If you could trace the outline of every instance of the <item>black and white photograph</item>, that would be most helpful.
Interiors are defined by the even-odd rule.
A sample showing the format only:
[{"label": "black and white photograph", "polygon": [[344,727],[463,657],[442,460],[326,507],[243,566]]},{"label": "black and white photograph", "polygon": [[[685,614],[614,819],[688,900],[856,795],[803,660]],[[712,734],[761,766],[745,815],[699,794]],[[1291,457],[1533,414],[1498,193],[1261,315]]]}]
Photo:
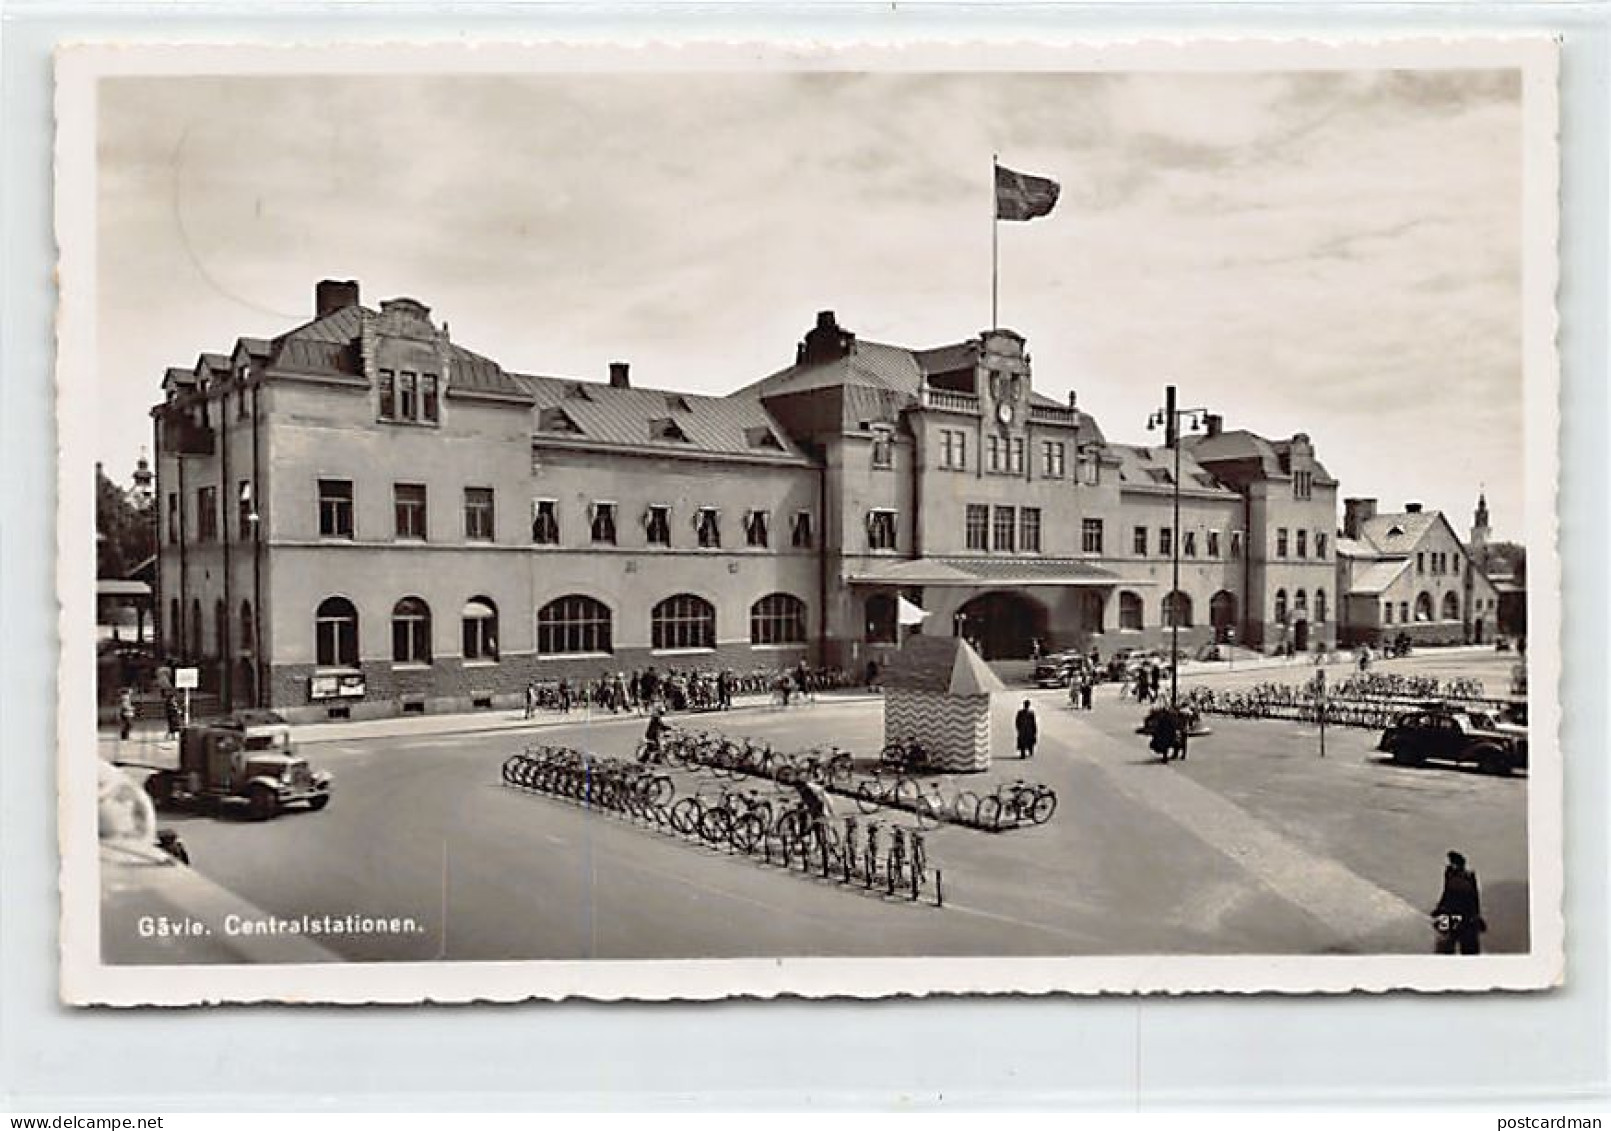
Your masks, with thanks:
[{"label": "black and white photograph", "polygon": [[63,998],[76,1004],[1098,992],[1548,989],[1562,980],[1555,324],[1555,46],[1546,39],[879,48],[74,47],[58,56],[62,680]]}]

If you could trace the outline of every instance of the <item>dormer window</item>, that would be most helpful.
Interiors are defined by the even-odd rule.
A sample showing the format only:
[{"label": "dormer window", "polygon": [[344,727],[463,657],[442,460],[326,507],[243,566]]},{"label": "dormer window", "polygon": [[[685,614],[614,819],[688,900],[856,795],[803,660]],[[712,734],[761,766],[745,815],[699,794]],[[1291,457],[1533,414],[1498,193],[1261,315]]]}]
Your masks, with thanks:
[{"label": "dormer window", "polygon": [[684,396],[675,393],[666,395],[666,402],[668,409],[673,411],[690,412],[692,411],[689,403]]},{"label": "dormer window", "polygon": [[667,417],[650,420],[650,440],[679,442],[688,443],[688,436],[674,419]]},{"label": "dormer window", "polygon": [[749,447],[759,449],[782,450],[782,444],[770,428],[763,426],[756,426],[745,429],[746,440]]},{"label": "dormer window", "polygon": [[575,434],[581,433],[582,429],[564,409],[559,407],[549,407],[541,410],[539,414],[539,430],[547,432],[561,432]]},{"label": "dormer window", "polygon": [[380,369],[377,374],[378,418],[388,422],[436,424],[440,419],[440,377],[434,374]]},{"label": "dormer window", "polygon": [[573,383],[566,391],[566,398],[584,401],[590,401],[593,399],[583,384],[579,383]]}]

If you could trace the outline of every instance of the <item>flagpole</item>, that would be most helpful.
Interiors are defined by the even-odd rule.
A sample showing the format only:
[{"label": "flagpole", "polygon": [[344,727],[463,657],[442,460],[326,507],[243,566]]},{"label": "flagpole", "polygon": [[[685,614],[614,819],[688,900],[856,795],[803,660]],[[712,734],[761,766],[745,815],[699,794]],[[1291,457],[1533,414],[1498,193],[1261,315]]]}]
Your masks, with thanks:
[{"label": "flagpole", "polygon": [[995,330],[998,325],[998,267],[999,245],[999,219],[998,178],[997,167],[999,163],[999,154],[993,154],[992,159],[991,194],[992,227],[992,276],[990,329]]}]

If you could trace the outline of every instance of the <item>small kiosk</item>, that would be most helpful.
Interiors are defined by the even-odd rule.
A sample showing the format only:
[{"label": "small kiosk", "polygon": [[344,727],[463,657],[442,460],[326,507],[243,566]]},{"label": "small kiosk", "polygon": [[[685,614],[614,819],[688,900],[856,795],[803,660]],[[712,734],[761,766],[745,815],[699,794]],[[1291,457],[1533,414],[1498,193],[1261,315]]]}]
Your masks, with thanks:
[{"label": "small kiosk", "polygon": [[926,749],[933,767],[949,773],[980,772],[990,766],[990,706],[992,693],[1006,689],[982,658],[959,637],[913,635],[892,655],[882,677],[885,699],[885,743],[916,738]]}]

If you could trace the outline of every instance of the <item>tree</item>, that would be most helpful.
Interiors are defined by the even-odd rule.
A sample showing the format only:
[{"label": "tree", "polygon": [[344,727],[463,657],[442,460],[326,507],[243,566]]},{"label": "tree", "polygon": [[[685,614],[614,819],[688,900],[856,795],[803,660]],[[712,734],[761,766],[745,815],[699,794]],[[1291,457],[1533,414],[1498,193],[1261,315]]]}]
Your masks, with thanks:
[{"label": "tree", "polygon": [[97,576],[103,578],[124,578],[155,553],[155,529],[153,507],[151,501],[143,501],[113,482],[98,463],[96,469]]},{"label": "tree", "polygon": [[1526,580],[1527,558],[1526,547],[1518,543],[1510,542],[1494,542],[1485,546],[1485,560],[1486,572],[1491,574],[1496,573],[1510,572],[1518,584],[1525,585]]}]

